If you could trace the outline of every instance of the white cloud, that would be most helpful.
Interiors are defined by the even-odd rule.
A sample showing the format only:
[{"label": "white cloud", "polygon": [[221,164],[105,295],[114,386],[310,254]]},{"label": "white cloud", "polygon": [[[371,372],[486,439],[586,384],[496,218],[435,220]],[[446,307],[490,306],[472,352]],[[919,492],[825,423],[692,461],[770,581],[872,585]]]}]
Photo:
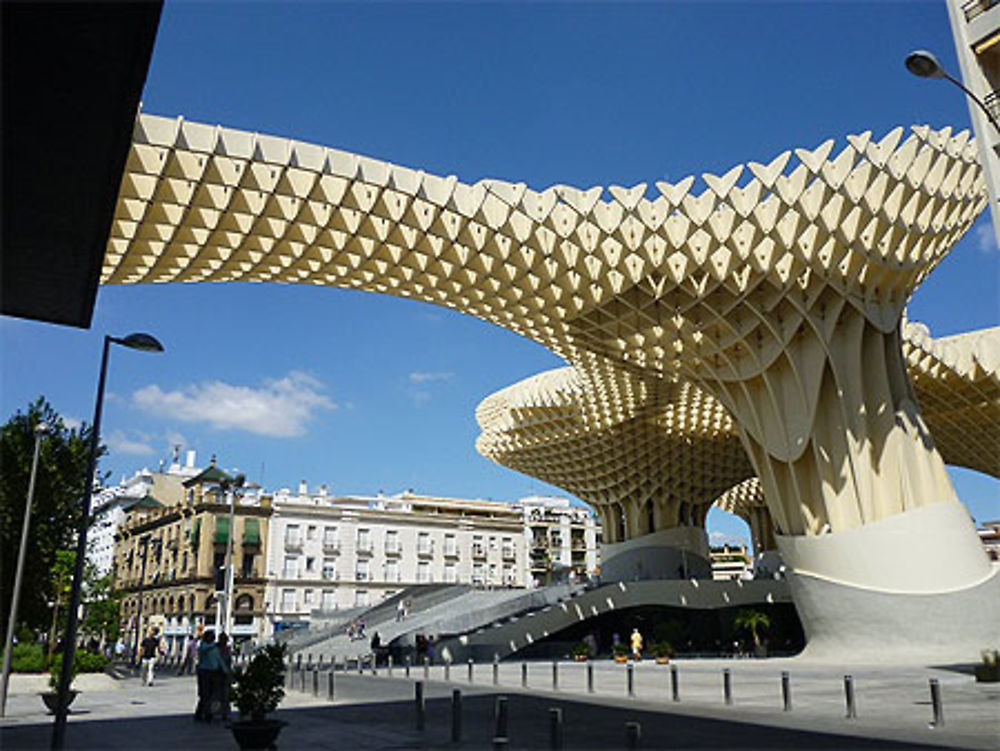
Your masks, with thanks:
[{"label": "white cloud", "polygon": [[114,430],[103,439],[111,454],[115,453],[139,456],[150,455],[156,453],[154,448],[146,442],[145,437],[140,435],[137,440],[129,438],[122,430]]},{"label": "white cloud", "polygon": [[744,536],[717,530],[709,533],[709,541],[711,546],[734,545],[748,545],[748,542]]},{"label": "white cloud", "polygon": [[449,381],[453,379],[455,373],[449,372],[435,372],[415,371],[409,373],[408,378],[411,383],[420,384],[438,381]]},{"label": "white cloud", "polygon": [[975,237],[978,247],[982,251],[987,252],[994,251],[998,249],[996,237],[994,231],[992,222],[980,223],[974,230]]},{"label": "white cloud", "polygon": [[205,422],[219,430],[239,430],[272,437],[291,437],[304,435],[307,424],[319,410],[334,410],[337,406],[329,397],[322,393],[323,385],[319,380],[303,372],[293,371],[281,379],[265,380],[260,388],[230,384],[220,381],[209,381],[172,391],[164,391],[155,383],[133,392],[131,400],[133,405],[148,413],[187,422]]},{"label": "white cloud", "polygon": [[62,422],[65,428],[69,430],[75,430],[81,427],[84,421],[76,417],[67,415],[62,415]]}]

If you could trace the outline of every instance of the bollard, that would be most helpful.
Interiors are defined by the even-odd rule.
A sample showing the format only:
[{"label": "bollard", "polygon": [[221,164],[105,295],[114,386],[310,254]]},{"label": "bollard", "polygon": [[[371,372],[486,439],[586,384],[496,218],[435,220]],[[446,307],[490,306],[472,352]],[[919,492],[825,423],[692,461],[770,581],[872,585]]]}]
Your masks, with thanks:
[{"label": "bollard", "polygon": [[521,684],[524,689],[528,686],[528,667],[526,662],[522,662],[521,669]]},{"label": "bollard", "polygon": [[634,697],[634,665],[630,662],[626,665],[627,689],[627,695],[630,697]]},{"label": "bollard", "polygon": [[424,679],[427,680],[429,679],[429,658],[425,655],[423,663]]},{"label": "bollard", "polygon": [[452,711],[451,734],[451,739],[453,743],[460,743],[462,734],[462,697],[460,689],[454,689],[452,693]]},{"label": "bollard", "polygon": [[626,734],[626,748],[630,750],[638,749],[641,736],[641,724],[638,722],[625,722]]},{"label": "bollard", "polygon": [[425,712],[424,689],[424,684],[422,680],[415,683],[415,700],[416,722],[416,729],[420,731],[424,730],[425,724]]},{"label": "bollard", "polygon": [[558,661],[553,660],[552,667],[552,688],[554,691],[558,690]]},{"label": "bollard", "polygon": [[328,674],[328,686],[327,688],[328,700],[333,701],[335,697],[335,674],[333,669]]},{"label": "bollard", "polygon": [[312,672],[312,683],[313,695],[318,697],[319,693],[319,670],[315,667]]},{"label": "bollard", "polygon": [[492,744],[493,751],[507,751],[509,746],[507,737],[494,737],[493,740],[493,746]]},{"label": "bollard", "polygon": [[372,653],[371,658],[371,662],[370,667],[372,676],[377,676],[377,655],[374,653]]},{"label": "bollard", "polygon": [[498,696],[495,701],[494,714],[494,737],[507,738],[508,736],[507,730],[508,726],[507,696]]},{"label": "bollard", "polygon": [[724,703],[727,705],[732,705],[731,673],[729,668],[723,669],[723,683]]},{"label": "bollard", "polygon": [[851,675],[844,675],[844,686],[846,706],[846,719],[853,719],[857,717],[855,701],[853,678]]},{"label": "bollard", "polygon": [[393,658],[390,654],[387,658],[387,672],[389,677],[393,677]]},{"label": "bollard", "polygon": [[929,678],[929,684],[933,716],[930,725],[931,728],[939,727],[944,725],[943,709],[941,701],[939,682],[937,678]]},{"label": "bollard", "polygon": [[293,663],[291,658],[289,658],[287,669],[285,671],[285,684],[287,689],[291,690],[293,686]]},{"label": "bollard", "polygon": [[446,658],[444,666],[444,678],[445,682],[450,681],[450,674],[451,660]]},{"label": "bollard", "polygon": [[358,675],[363,675],[363,670],[364,664],[362,655],[359,654],[357,657],[357,669]]},{"label": "bollard", "polygon": [[679,702],[679,688],[678,671],[676,665],[671,665],[670,670],[672,701]]},{"label": "bollard", "polygon": [[783,711],[791,711],[792,706],[791,702],[790,683],[789,673],[786,671],[782,671],[781,676],[781,687],[783,703]]},{"label": "bollard", "polygon": [[473,683],[474,675],[474,664],[472,659],[468,659],[468,681],[470,684]]},{"label": "bollard", "polygon": [[587,689],[588,693],[594,693],[594,673],[593,664],[588,660],[586,665],[586,669]]},{"label": "bollard", "polygon": [[307,654],[306,667],[307,669],[311,668],[313,664],[313,655],[310,653]]},{"label": "bollard", "polygon": [[333,655],[331,659],[331,669],[336,672],[337,666],[337,656]]},{"label": "bollard", "polygon": [[300,679],[300,683],[299,690],[305,693],[306,689],[306,671],[303,670],[299,672]]},{"label": "bollard", "polygon": [[492,667],[492,679],[493,685],[498,685],[499,681],[499,654],[494,654],[493,662]]},{"label": "bollard", "polygon": [[550,748],[557,751],[563,749],[563,714],[561,708],[549,708]]},{"label": "bollard", "polygon": [[302,667],[302,655],[300,652],[297,656],[295,671],[300,671]]},{"label": "bollard", "polygon": [[405,677],[410,678],[410,673],[411,663],[412,661],[410,656],[407,656],[405,663]]}]

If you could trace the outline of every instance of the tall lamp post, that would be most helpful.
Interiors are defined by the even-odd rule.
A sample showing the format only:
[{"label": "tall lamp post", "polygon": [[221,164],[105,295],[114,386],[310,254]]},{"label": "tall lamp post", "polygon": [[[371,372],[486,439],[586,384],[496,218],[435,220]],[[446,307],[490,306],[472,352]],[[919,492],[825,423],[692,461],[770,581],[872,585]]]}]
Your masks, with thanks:
[{"label": "tall lamp post", "polygon": [[232,640],[232,622],[234,581],[233,560],[233,552],[235,531],[234,527],[235,519],[235,501],[245,482],[245,476],[238,473],[232,481],[223,481],[223,489],[228,493],[229,507],[229,525],[225,565],[226,578],[224,583],[223,612],[222,627]]},{"label": "tall lamp post", "polygon": [[35,438],[34,449],[24,515],[21,538],[11,602],[9,620],[4,651],[2,674],[2,685],[0,685],[0,717],[4,717],[7,697],[11,665],[14,635],[16,625],[18,609],[30,523],[31,508],[33,500],[42,437],[51,430],[47,423],[40,422],[34,427]]},{"label": "tall lamp post", "polygon": [[1000,134],[1000,125],[984,102],[970,90],[958,79],[948,74],[934,54],[925,50],[916,50],[907,56],[904,63],[908,71],[918,77],[944,79],[956,86],[966,94],[983,112],[996,131]]},{"label": "tall lamp post", "polygon": [[136,350],[148,352],[163,352],[163,346],[155,337],[144,333],[134,333],[122,338],[105,335],[104,339],[91,437],[89,459],[78,525],[76,557],[65,633],[63,643],[62,663],[57,694],[57,705],[50,748],[54,751],[62,749],[65,737],[68,692],[72,676],[71,668],[75,656],[77,628],[87,542],[87,533],[99,443],[99,435],[110,347],[112,343]]}]

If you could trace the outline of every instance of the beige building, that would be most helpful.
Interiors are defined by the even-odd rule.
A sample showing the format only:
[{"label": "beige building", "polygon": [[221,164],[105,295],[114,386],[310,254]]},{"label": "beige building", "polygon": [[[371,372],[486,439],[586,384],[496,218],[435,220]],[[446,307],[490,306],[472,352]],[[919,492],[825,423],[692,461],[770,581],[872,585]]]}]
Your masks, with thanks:
[{"label": "beige building", "polygon": [[[213,461],[207,469],[183,483],[184,493],[179,501],[167,504],[152,496],[134,508],[117,532],[115,550],[117,587],[125,594],[122,605],[126,644],[134,646],[138,635],[151,626],[159,628],[172,652],[181,648],[187,635],[201,625],[215,627],[222,622],[218,594],[222,589],[227,545],[229,541],[229,505],[219,483],[230,478]],[[264,566],[270,509],[269,498],[250,491],[238,498],[234,508],[233,566],[234,578],[233,635],[237,640],[263,636]]]},{"label": "beige building", "polygon": [[324,487],[311,494],[303,481],[296,495],[286,490],[274,494],[267,565],[267,610],[269,623],[280,628],[337,610],[374,605],[408,586],[423,584],[467,584],[480,587],[525,587],[527,580],[527,557],[521,510],[507,503],[434,497],[406,492],[391,496],[329,496]]},{"label": "beige building", "polygon": [[753,579],[753,570],[754,558],[745,545],[727,545],[711,548],[710,554],[712,579],[716,581],[725,581],[748,580]]}]

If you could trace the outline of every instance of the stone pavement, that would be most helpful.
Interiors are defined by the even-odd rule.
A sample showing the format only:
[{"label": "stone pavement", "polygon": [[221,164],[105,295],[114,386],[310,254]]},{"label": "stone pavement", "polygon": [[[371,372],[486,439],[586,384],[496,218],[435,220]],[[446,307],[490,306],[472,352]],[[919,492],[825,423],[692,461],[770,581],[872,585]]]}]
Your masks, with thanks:
[{"label": "stone pavement", "polygon": [[[510,749],[549,748],[549,708],[562,708],[564,749],[625,749],[625,722],[641,722],[640,748],[914,748],[919,747],[1000,748],[1000,684],[975,684],[969,675],[944,669],[853,666],[858,718],[845,720],[842,669],[794,660],[678,660],[680,703],[671,701],[669,668],[645,662],[634,667],[634,697],[626,696],[626,668],[603,660],[594,663],[595,694],[587,694],[585,665],[563,662],[558,665],[558,691],[552,689],[552,663],[528,662],[528,690],[521,689],[521,663],[501,663],[498,686],[492,685],[492,665],[477,665],[470,685],[466,665],[451,666],[449,683],[445,683],[443,666],[432,667],[426,687],[427,719],[424,731],[415,730],[414,681],[423,678],[423,669],[413,669],[408,680],[398,666],[390,680],[382,667],[376,676],[337,672],[334,702],[326,700],[327,675],[321,674],[319,698],[311,696],[312,678],[307,673],[306,692],[300,692],[298,676],[276,716],[289,722],[277,744],[284,749],[491,749],[495,696],[508,696]],[[194,679],[166,677],[147,689],[134,678],[114,681],[104,676],[81,676],[67,734],[68,749],[236,749],[230,732],[218,724],[193,723]],[[47,749],[52,723],[35,692],[43,688],[43,677],[15,676],[0,734],[0,749]],[[945,726],[932,729],[927,677],[939,678],[944,704]],[[451,742],[451,689],[463,691],[463,741]],[[780,671],[791,673],[792,712],[781,711]],[[731,670],[733,705],[722,703],[722,668]]]}]

